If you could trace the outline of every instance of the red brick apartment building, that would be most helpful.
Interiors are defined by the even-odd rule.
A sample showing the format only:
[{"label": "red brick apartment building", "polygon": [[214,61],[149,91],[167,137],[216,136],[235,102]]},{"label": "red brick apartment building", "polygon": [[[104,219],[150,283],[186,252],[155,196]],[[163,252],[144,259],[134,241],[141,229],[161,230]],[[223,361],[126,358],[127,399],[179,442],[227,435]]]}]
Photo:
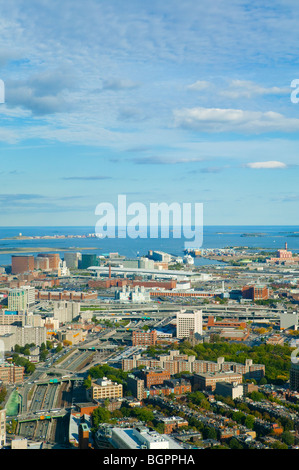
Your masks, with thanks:
[{"label": "red brick apartment building", "polygon": [[190,382],[183,381],[180,383],[175,385],[171,384],[170,384],[166,381],[162,384],[154,385],[148,389],[144,389],[144,398],[147,398],[149,396],[158,396],[162,395],[167,396],[171,394],[178,396],[185,395],[183,394],[188,393],[192,391],[192,387]]},{"label": "red brick apartment building", "polygon": [[151,346],[156,345],[157,341],[157,334],[156,330],[148,331],[141,330],[137,330],[132,332],[132,345],[135,346]]},{"label": "red brick apartment building", "polygon": [[161,421],[164,425],[164,433],[166,434],[170,434],[175,430],[177,430],[182,427],[187,426],[189,425],[188,421],[183,418],[179,417],[169,417],[161,419]]},{"label": "red brick apartment building", "polygon": [[165,370],[142,370],[140,374],[140,378],[145,381],[145,387],[149,389],[152,385],[156,385],[163,384],[165,380],[169,380],[170,378],[170,372]]},{"label": "red brick apartment building", "polygon": [[2,381],[4,385],[5,384],[16,384],[21,383],[23,382],[24,368],[24,367],[8,363],[5,363],[0,365],[0,381]]}]

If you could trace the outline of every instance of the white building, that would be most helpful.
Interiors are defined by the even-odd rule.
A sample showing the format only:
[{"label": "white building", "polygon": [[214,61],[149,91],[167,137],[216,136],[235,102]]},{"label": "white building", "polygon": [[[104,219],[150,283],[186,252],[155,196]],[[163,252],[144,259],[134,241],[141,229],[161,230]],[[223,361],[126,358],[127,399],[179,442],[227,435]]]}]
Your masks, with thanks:
[{"label": "white building", "polygon": [[197,310],[193,312],[189,312],[183,311],[177,312],[176,319],[176,333],[177,338],[186,338],[190,336],[190,332],[197,333],[202,335],[202,310]]},{"label": "white building", "polygon": [[37,346],[41,346],[42,343],[46,343],[46,328],[42,327],[41,327],[22,326],[24,327],[17,327],[16,334],[16,342],[19,346],[23,347],[27,344],[29,344],[33,343]]},{"label": "white building", "polygon": [[72,320],[76,317],[80,315],[80,303],[76,302],[56,301],[54,303],[54,320],[58,320],[61,323],[67,323],[72,322]]},{"label": "white building", "polygon": [[127,286],[123,286],[121,290],[117,290],[115,293],[115,300],[123,301],[128,302],[130,301],[134,303],[141,303],[150,302],[151,300],[149,291],[145,290],[144,286],[138,287],[140,286],[136,286],[131,290],[130,286],[126,287]]},{"label": "white building", "polygon": [[68,267],[67,266],[66,261],[64,261],[60,260],[58,270],[58,276],[65,277],[70,275],[70,271]]},{"label": "white building", "polygon": [[280,316],[280,328],[281,330],[291,328],[297,329],[298,325],[298,313],[294,312],[290,313],[286,312],[282,312]]},{"label": "white building", "polygon": [[114,448],[121,449],[147,449],[151,450],[158,449],[156,450],[169,449],[182,449],[182,447],[173,439],[167,435],[163,434],[162,435],[145,427],[141,427],[137,429],[125,428],[113,428],[110,441]]},{"label": "white building", "polygon": [[220,395],[224,397],[229,397],[233,399],[235,399],[243,396],[244,390],[243,384],[239,384],[235,382],[230,383],[228,382],[217,382],[216,385],[215,393]]}]

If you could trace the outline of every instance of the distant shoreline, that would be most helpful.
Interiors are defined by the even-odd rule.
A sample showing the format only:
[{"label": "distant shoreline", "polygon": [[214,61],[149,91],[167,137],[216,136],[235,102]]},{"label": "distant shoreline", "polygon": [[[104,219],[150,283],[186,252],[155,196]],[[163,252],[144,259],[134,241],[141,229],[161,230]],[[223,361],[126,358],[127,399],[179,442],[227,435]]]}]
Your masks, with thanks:
[{"label": "distant shoreline", "polygon": [[13,248],[9,249],[5,248],[0,248],[0,254],[12,254],[40,252],[52,252],[71,251],[94,250],[96,250],[101,249],[97,247],[75,247],[67,248],[39,247],[21,247],[19,248]]}]

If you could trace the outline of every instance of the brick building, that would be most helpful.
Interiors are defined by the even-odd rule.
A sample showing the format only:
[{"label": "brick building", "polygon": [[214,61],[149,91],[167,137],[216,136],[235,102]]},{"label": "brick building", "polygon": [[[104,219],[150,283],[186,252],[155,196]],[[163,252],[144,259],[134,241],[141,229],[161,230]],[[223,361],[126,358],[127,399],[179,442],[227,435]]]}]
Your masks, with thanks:
[{"label": "brick building", "polygon": [[142,369],[144,370],[140,371],[139,377],[145,382],[145,388],[149,388],[153,385],[163,384],[165,380],[171,379],[170,378],[170,372],[165,370],[152,370]]},{"label": "brick building", "polygon": [[156,330],[147,331],[143,330],[136,330],[132,332],[132,345],[135,346],[151,346],[156,345],[157,341],[157,334]]},{"label": "brick building", "polygon": [[76,301],[93,300],[97,299],[98,295],[96,292],[85,292],[65,291],[37,291],[36,294],[36,300],[63,300]]},{"label": "brick building", "polygon": [[263,285],[255,285],[249,286],[247,285],[242,287],[242,297],[245,299],[249,299],[254,301],[259,300],[265,300],[269,299],[269,288]]},{"label": "brick building", "polygon": [[12,255],[12,259],[11,272],[13,274],[18,274],[27,272],[35,270],[34,269],[34,256],[30,255]]},{"label": "brick building", "polygon": [[195,374],[193,378],[194,382],[194,391],[198,390],[215,391],[217,382],[227,382],[231,383],[234,382],[237,384],[242,384],[242,375],[238,373],[232,372],[218,372],[220,373],[214,372],[216,373],[211,373]]},{"label": "brick building", "polygon": [[5,384],[16,384],[21,383],[23,382],[24,368],[24,367],[8,363],[2,363],[4,364],[0,364],[0,381],[2,381],[4,385]]}]

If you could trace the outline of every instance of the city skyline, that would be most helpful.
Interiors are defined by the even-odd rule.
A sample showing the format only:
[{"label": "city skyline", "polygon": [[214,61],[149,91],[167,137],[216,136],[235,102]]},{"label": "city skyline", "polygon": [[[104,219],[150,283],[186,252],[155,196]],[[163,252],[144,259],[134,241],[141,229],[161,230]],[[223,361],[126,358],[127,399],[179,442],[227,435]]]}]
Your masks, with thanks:
[{"label": "city skyline", "polygon": [[296,225],[295,213],[299,199],[295,184],[298,178],[298,149],[299,105],[291,101],[292,81],[299,78],[297,34],[298,7],[294,1],[277,1],[265,6],[257,2],[230,1],[226,9],[220,1],[209,3],[205,0],[196,5],[192,2],[152,3],[109,1],[88,0],[75,6],[68,0],[62,3],[12,0],[8,6],[1,6],[1,25],[0,78],[5,82],[5,103],[1,104],[0,150],[4,163],[0,202],[1,226],[94,226],[98,218],[94,210],[101,201],[116,204],[118,194],[127,194],[128,203],[139,202],[147,205],[153,202],[203,203],[204,226],[239,225]]}]

